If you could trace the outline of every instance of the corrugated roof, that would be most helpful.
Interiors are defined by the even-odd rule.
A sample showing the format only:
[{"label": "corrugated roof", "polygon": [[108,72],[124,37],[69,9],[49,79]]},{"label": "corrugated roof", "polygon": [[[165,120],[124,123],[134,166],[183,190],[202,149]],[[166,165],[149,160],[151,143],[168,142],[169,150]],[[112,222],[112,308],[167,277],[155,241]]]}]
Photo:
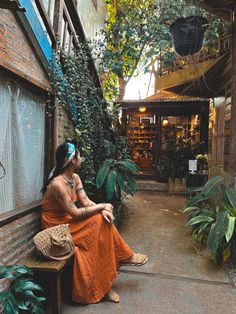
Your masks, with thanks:
[{"label": "corrugated roof", "polygon": [[208,100],[206,98],[196,97],[191,96],[181,95],[171,92],[164,90],[159,90],[158,92],[146,98],[145,99],[145,100],[161,101],[199,101],[204,101]]}]

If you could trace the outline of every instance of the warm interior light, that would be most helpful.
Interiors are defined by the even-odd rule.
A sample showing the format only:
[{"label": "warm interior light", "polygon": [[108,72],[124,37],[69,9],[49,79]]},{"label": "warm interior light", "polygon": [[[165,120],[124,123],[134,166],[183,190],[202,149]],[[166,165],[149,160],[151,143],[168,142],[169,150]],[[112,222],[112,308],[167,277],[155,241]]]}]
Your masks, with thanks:
[{"label": "warm interior light", "polygon": [[165,118],[162,122],[162,123],[163,126],[167,126],[168,124],[168,120],[166,119]]},{"label": "warm interior light", "polygon": [[145,106],[141,106],[140,108],[139,106],[139,112],[143,113],[146,112],[147,108]]},{"label": "warm interior light", "polygon": [[144,129],[145,127],[146,126],[142,123],[141,125],[140,123],[140,129]]}]

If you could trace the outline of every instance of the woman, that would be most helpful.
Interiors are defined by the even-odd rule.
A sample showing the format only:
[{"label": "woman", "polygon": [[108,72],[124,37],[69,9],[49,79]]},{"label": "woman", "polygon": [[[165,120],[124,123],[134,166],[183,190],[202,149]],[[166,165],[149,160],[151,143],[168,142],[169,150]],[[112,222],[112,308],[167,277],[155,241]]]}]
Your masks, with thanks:
[{"label": "woman", "polygon": [[[75,252],[73,275],[73,284],[72,297],[75,302],[87,304],[99,302],[103,297],[112,302],[119,302],[119,295],[112,289],[112,284],[117,275],[117,270],[122,264],[129,265],[142,265],[147,262],[147,256],[140,254],[135,254],[120,236],[114,225],[113,206],[108,203],[102,203],[96,204],[89,199],[84,190],[79,176],[75,172],[81,167],[81,159],[76,142],[71,141],[63,143],[57,148],[56,155],[56,166],[53,170],[42,190],[44,194],[43,201],[43,205],[42,224],[44,229],[50,227],[60,224],[68,223],[74,244],[77,248]],[[75,202],[79,201],[82,207],[76,207]]]}]

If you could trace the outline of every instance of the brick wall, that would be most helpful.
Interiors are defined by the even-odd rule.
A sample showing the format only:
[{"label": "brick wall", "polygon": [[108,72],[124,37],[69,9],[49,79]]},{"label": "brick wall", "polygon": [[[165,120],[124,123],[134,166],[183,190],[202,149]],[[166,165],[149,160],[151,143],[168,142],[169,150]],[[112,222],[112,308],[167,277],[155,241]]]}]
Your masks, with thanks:
[{"label": "brick wall", "polygon": [[46,75],[38,59],[36,58],[34,50],[27,39],[22,28],[11,11],[6,9],[1,9],[0,12],[0,65],[22,77],[30,81],[40,87],[44,89],[49,88],[49,83]]},{"label": "brick wall", "polygon": [[[14,73],[22,77],[40,87],[46,89],[50,86],[46,75],[40,63],[36,57],[34,50],[31,46],[26,37],[23,30],[16,19],[13,13],[9,10],[2,9],[0,12],[0,65]],[[18,219],[1,227],[0,228],[0,264],[10,265],[15,263],[33,249],[32,237],[41,229],[41,212],[34,212]],[[65,138],[74,136],[74,127],[69,115],[64,109],[60,109],[58,112],[55,125],[55,147],[66,139]]]},{"label": "brick wall", "polygon": [[8,265],[16,263],[20,259],[25,256],[28,252],[32,250],[34,246],[32,240],[33,236],[41,229],[41,212],[34,212],[16,220],[5,225],[0,228],[0,264]]},{"label": "brick wall", "polygon": [[56,145],[57,146],[63,142],[64,142],[66,138],[73,138],[75,133],[74,132],[74,126],[72,121],[68,113],[65,109],[61,108],[57,110],[56,132],[57,136],[56,134],[57,143],[55,143]]}]

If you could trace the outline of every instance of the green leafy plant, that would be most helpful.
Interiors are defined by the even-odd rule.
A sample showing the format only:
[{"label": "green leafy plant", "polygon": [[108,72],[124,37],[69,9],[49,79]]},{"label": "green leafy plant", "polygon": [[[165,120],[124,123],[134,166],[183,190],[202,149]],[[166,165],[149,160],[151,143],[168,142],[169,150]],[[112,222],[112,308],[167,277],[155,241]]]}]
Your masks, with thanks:
[{"label": "green leafy plant", "polygon": [[136,191],[136,184],[135,180],[133,176],[138,170],[138,168],[134,162],[130,159],[122,159],[118,160],[112,159],[107,159],[103,164],[97,173],[96,182],[97,189],[104,189],[106,198],[107,201],[120,200],[122,191],[128,194],[134,195]]},{"label": "green leafy plant", "polygon": [[224,177],[216,176],[207,181],[207,183],[200,189],[191,190],[196,193],[187,203],[184,212],[189,212],[190,214],[187,224],[193,228],[192,232],[194,239],[202,244],[206,244],[208,248],[211,252],[214,259],[219,264],[222,260],[226,261],[230,258],[234,260],[236,252],[233,252],[233,245],[235,230],[236,208],[236,191],[223,183]]},{"label": "green leafy plant", "polygon": [[15,265],[13,266],[0,266],[0,279],[8,281],[8,288],[0,293],[0,305],[2,302],[4,313],[11,314],[16,314],[24,312],[42,314],[44,313],[43,301],[44,302],[46,298],[41,296],[43,289],[32,280],[33,272],[25,266]]},{"label": "green leafy plant", "polygon": [[106,0],[108,15],[105,27],[98,38],[94,45],[93,53],[95,57],[101,77],[101,81],[106,101],[123,100],[126,87],[131,78],[139,75],[143,72],[151,72],[158,78],[159,71],[157,66],[162,58],[166,56],[166,48],[172,48],[172,43],[169,28],[171,22],[178,18],[193,15],[200,15],[208,18],[209,24],[204,45],[212,50],[218,48],[220,39],[225,38],[225,30],[224,23],[213,15],[198,6],[199,1],[177,0],[160,0],[156,1],[150,0],[119,0],[121,1]]}]

